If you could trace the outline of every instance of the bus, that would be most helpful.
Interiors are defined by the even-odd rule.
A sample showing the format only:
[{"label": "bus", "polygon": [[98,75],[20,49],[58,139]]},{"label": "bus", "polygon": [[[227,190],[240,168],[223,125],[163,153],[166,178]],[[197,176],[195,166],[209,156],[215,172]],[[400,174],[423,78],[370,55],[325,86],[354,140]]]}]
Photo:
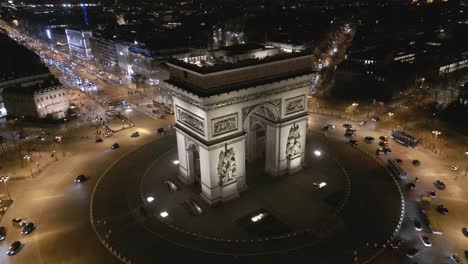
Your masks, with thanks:
[{"label": "bus", "polygon": [[406,171],[403,170],[395,159],[388,159],[388,165],[389,169],[393,175],[398,177],[401,179],[407,179],[408,176]]},{"label": "bus", "polygon": [[392,131],[391,137],[396,141],[403,145],[407,146],[408,147],[415,148],[417,145],[419,141],[419,140],[407,134],[406,133],[395,129],[395,130]]}]

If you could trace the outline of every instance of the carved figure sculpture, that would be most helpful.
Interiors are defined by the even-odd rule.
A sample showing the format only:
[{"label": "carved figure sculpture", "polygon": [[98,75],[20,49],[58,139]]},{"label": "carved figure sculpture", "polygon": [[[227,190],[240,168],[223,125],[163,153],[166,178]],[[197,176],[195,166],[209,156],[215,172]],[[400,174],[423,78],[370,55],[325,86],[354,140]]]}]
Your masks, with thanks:
[{"label": "carved figure sculpture", "polygon": [[293,124],[293,125],[290,129],[286,149],[286,156],[290,157],[299,154],[301,150],[301,144],[300,140],[301,136],[299,130],[299,125],[297,124]]},{"label": "carved figure sculpture", "polygon": [[220,185],[224,185],[229,182],[233,181],[236,177],[236,171],[237,173],[236,165],[234,149],[232,147],[228,149],[226,143],[225,148],[225,150],[220,152],[218,163],[218,168],[217,168]]}]

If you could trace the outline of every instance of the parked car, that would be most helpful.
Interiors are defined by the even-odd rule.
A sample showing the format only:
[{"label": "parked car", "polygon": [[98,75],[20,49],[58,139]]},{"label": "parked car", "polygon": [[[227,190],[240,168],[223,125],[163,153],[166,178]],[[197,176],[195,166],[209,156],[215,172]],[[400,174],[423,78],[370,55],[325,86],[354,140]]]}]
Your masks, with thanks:
[{"label": "parked car", "polygon": [[424,246],[429,247],[433,246],[432,245],[431,241],[430,241],[429,237],[423,234],[419,234],[419,237]]},{"label": "parked car", "polygon": [[10,256],[14,255],[18,252],[21,247],[21,245],[22,245],[20,241],[16,241],[11,244],[11,245],[8,249],[7,254]]},{"label": "parked car", "polygon": [[369,144],[374,142],[375,140],[376,139],[370,136],[366,136],[364,139],[365,142],[369,143]]},{"label": "parked car", "polygon": [[436,180],[435,183],[436,187],[441,190],[445,190],[446,189],[446,185],[443,181],[439,180]]},{"label": "parked car", "polygon": [[111,148],[114,149],[116,149],[120,147],[121,146],[117,143],[113,143],[115,144],[112,144]]},{"label": "parked car", "polygon": [[398,158],[394,160],[396,161],[396,162],[401,165],[402,163],[403,165],[403,160],[402,160]]},{"label": "parked car", "polygon": [[435,189],[431,189],[433,190],[429,191],[428,195],[432,197],[433,199],[436,198],[436,190]]},{"label": "parked car", "polygon": [[158,134],[160,134],[164,135],[165,133],[165,129],[163,128],[158,128],[157,131]]},{"label": "parked car", "polygon": [[12,220],[12,224],[18,226],[25,226],[27,223],[23,220],[20,218],[13,218]]},{"label": "parked car", "polygon": [[458,170],[458,166],[454,166],[454,165],[449,168],[453,171],[457,171]]},{"label": "parked car", "polygon": [[421,253],[420,252],[418,249],[414,248],[411,248],[406,251],[406,256],[410,257],[408,258],[413,258]]},{"label": "parked car", "polygon": [[136,131],[132,133],[131,136],[132,137],[139,137],[140,135],[138,131]]},{"label": "parked car", "polygon": [[462,227],[462,231],[464,235],[464,236],[468,237],[468,227],[464,227],[463,229]]},{"label": "parked car", "polygon": [[352,128],[354,127],[350,124],[346,124],[346,123],[342,125],[342,127],[347,128]]},{"label": "parked car", "polygon": [[161,119],[166,119],[166,116],[165,115],[161,115],[160,118]]},{"label": "parked car", "polygon": [[383,147],[384,154],[388,154],[392,152],[392,150],[391,149],[387,147]]},{"label": "parked car", "polygon": [[412,191],[413,190],[416,188],[416,184],[412,182],[410,182],[410,184],[409,182],[407,186],[408,188],[408,189]]},{"label": "parked car", "polygon": [[372,120],[374,122],[379,122],[380,120],[380,118],[378,117],[372,117],[371,121]]},{"label": "parked car", "polygon": [[418,160],[413,160],[412,163],[414,166],[420,166],[421,164],[422,163]]},{"label": "parked car", "polygon": [[28,223],[23,229],[21,232],[21,234],[26,235],[30,233],[35,229],[35,225],[32,223]]},{"label": "parked car", "polygon": [[383,141],[387,141],[388,137],[387,139],[387,136],[380,136],[379,139]]},{"label": "parked car", "polygon": [[367,121],[363,121],[359,122],[360,127],[361,126],[363,126],[367,125]]},{"label": "parked car", "polygon": [[104,134],[105,137],[109,137],[113,136],[113,132],[109,131]]},{"label": "parked car", "polygon": [[84,182],[86,180],[86,176],[82,174],[80,175],[75,178],[74,182],[79,183]]},{"label": "parked car", "polygon": [[353,146],[354,146],[358,145],[358,141],[354,139],[350,139],[348,143],[352,145]]},{"label": "parked car", "polygon": [[0,241],[4,240],[6,237],[6,228],[2,226],[0,228]]},{"label": "parked car", "polygon": [[98,138],[94,141],[97,143],[103,142],[103,139],[102,138]]}]

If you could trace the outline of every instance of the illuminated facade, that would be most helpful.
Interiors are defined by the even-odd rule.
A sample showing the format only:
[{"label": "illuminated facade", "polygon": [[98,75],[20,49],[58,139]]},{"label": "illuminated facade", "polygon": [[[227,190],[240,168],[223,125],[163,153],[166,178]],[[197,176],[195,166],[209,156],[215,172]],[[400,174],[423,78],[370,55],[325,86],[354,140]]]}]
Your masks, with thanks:
[{"label": "illuminated facade", "polygon": [[246,176],[255,177],[246,173],[246,162],[266,161],[264,171],[273,177],[297,172],[303,167],[307,121],[307,96],[314,74],[311,68],[311,54],[297,54],[297,56],[272,58],[252,64],[227,64],[211,67],[200,67],[179,61],[169,62],[170,79],[164,83],[172,90],[175,111],[180,179],[188,184],[199,184],[202,198],[210,204],[229,200],[237,197],[247,189]]}]

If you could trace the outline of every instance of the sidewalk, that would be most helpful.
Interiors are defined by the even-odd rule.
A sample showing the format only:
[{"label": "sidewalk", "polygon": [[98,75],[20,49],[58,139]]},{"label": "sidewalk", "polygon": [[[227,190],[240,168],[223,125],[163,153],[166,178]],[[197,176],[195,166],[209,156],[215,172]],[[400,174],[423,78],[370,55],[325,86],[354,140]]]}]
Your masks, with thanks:
[{"label": "sidewalk", "polygon": [[[44,151],[35,151],[28,153],[22,152],[23,159],[20,159],[19,152],[15,151],[11,148],[5,152],[0,154],[2,161],[0,167],[0,175],[10,177],[10,180],[23,180],[35,178],[39,176],[50,164],[66,157],[66,153],[56,151],[55,155],[53,152]],[[23,157],[27,154],[31,155],[29,161]]]}]

